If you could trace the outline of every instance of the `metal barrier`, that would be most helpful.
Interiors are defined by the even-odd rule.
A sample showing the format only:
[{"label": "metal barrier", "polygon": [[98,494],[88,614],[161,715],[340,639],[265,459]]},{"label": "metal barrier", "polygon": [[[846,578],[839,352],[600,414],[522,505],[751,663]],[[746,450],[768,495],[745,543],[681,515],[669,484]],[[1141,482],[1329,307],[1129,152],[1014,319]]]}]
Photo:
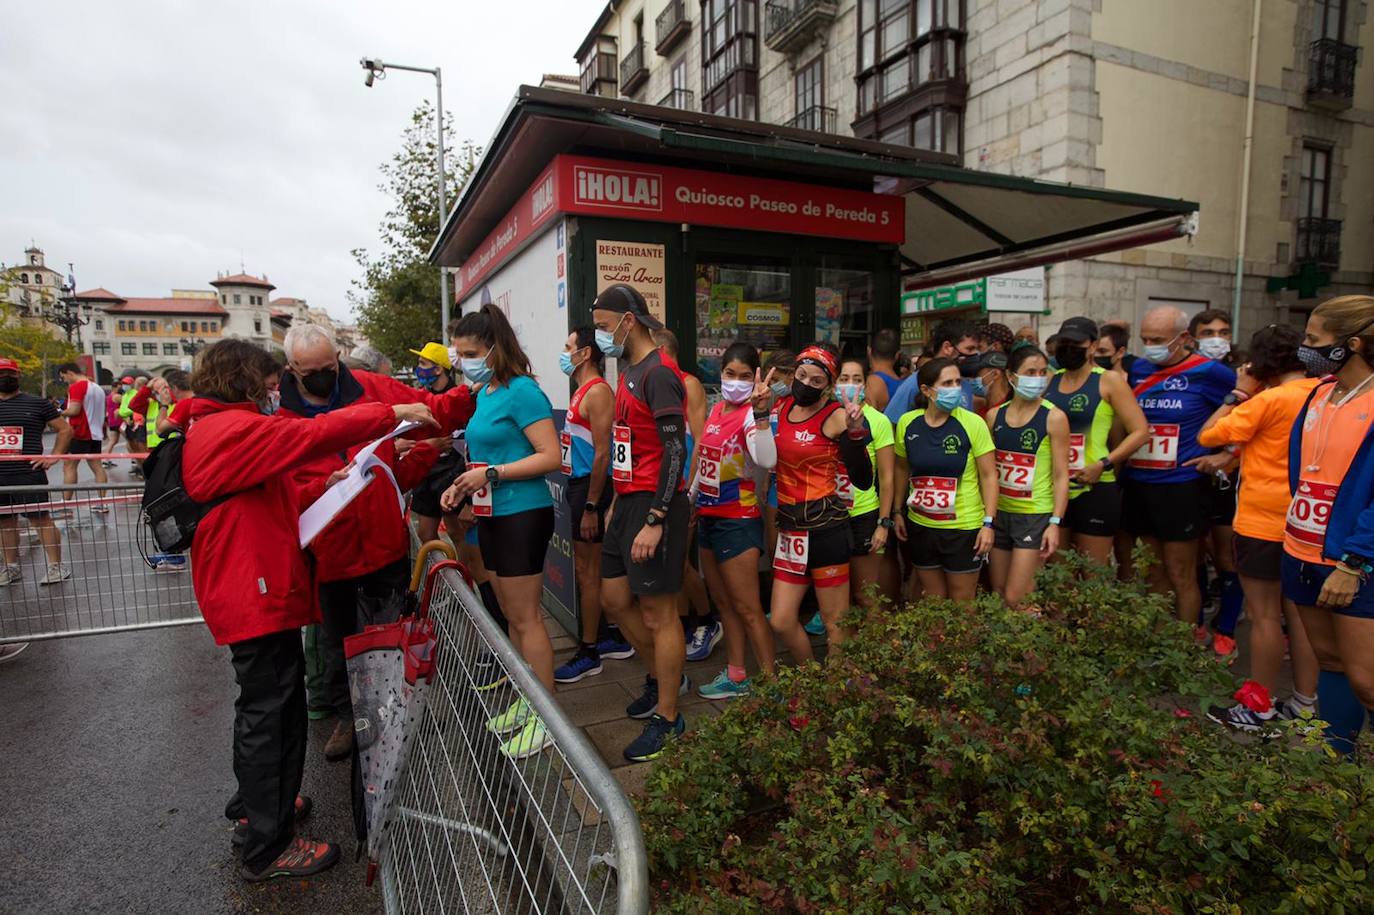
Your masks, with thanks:
[{"label": "metal barrier", "polygon": [[[477,592],[453,564],[436,571],[429,600],[440,643],[426,710],[418,726],[397,794],[396,819],[382,862],[383,895],[388,912],[607,913],[638,915],[648,911],[647,857],[639,822],[630,802],[586,736],[561,712],[556,699],[539,683],[485,609]],[[521,761],[502,754],[500,739],[486,728],[487,721],[522,696],[542,718],[552,740],[545,749]],[[501,678],[501,685],[483,691],[478,688]],[[431,554],[430,568],[441,560]]]},{"label": "metal barrier", "polygon": [[[0,586],[0,644],[70,636],[162,627],[203,622],[191,585],[189,556],[167,557],[160,570],[151,569],[138,549],[142,537],[153,550],[139,516],[143,483],[113,483],[0,487],[5,503],[17,496],[33,502],[17,505],[0,504],[0,536],[5,568],[12,565],[19,571],[19,580]],[[51,575],[50,549],[60,551],[59,571]]]}]

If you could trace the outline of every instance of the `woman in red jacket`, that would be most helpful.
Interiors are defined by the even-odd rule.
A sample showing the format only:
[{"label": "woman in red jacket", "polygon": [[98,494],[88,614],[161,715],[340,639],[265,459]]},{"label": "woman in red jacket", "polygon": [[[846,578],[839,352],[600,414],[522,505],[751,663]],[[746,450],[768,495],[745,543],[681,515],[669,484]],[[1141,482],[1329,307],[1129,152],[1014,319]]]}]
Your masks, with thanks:
[{"label": "woman in red jacket", "polygon": [[389,432],[400,419],[434,423],[427,406],[362,404],[307,421],[264,415],[268,377],[279,368],[265,351],[245,341],[229,339],[201,352],[192,382],[195,392],[183,456],[182,477],[188,496],[201,503],[224,498],[203,517],[191,549],[194,591],[215,642],[229,646],[239,688],[234,729],[234,768],[239,787],[225,814],[243,825],[243,877],[252,881],[317,873],[337,861],[338,846],[294,837],[294,820],[309,808],[299,796],[306,745],[305,667],[299,627],[320,621],[313,573],[299,545],[298,495],[290,475],[299,465]]}]

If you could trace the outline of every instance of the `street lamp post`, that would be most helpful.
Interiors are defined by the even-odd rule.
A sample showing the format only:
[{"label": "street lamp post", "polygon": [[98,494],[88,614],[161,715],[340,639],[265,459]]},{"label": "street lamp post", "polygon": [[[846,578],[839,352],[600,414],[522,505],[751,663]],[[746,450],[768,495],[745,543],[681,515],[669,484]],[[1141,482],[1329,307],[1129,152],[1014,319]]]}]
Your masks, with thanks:
[{"label": "street lamp post", "polygon": [[206,346],[206,341],[202,338],[197,337],[195,338],[183,338],[179,341],[183,354],[193,357],[202,349]]},{"label": "street lamp post", "polygon": [[74,287],[69,283],[60,286],[60,294],[56,302],[44,304],[39,314],[43,321],[60,327],[64,330],[68,343],[72,342],[73,332],[77,333],[77,344],[81,343],[79,329],[90,322],[92,307],[89,302],[79,302],[75,297]]},{"label": "street lamp post", "polygon": [[[439,231],[442,232],[447,213],[446,201],[445,154],[441,71],[439,67],[431,68],[385,63],[379,58],[362,58],[360,63],[365,72],[365,86],[371,87],[376,79],[384,79],[388,69],[432,74],[436,83],[437,107],[437,163],[439,207]],[[448,270],[441,266],[441,323],[440,340],[445,340],[450,316]]]}]

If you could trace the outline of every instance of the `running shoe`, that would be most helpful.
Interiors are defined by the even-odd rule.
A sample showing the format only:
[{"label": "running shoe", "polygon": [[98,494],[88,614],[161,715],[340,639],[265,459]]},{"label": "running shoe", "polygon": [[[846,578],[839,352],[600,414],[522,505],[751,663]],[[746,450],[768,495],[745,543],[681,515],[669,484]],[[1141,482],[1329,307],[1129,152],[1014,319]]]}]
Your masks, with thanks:
[{"label": "running shoe", "polygon": [[91,512],[98,514],[108,514],[110,511],[109,505],[95,505],[91,507]]},{"label": "running shoe", "polygon": [[609,637],[600,641],[596,647],[601,660],[621,660],[633,658],[636,653],[634,647],[616,633]]},{"label": "running shoe", "polygon": [[18,583],[22,578],[22,574],[19,566],[7,566],[0,569],[0,586],[7,586]]},{"label": "running shoe", "polygon": [[552,741],[544,724],[538,716],[532,714],[517,733],[499,748],[504,755],[514,760],[520,760],[539,752]]},{"label": "running shoe", "polygon": [[[312,802],[309,797],[298,795],[295,802],[294,818],[296,823],[300,823],[308,817],[313,808]],[[248,831],[248,820],[246,816],[235,821],[231,842],[234,847],[241,847],[246,840]]]},{"label": "running shoe", "polygon": [[679,712],[676,720],[672,722],[660,715],[654,714],[649,718],[640,736],[633,741],[624,751],[625,758],[633,763],[651,760],[660,756],[669,738],[682,735],[685,731],[685,720]]},{"label": "running shoe", "polygon": [[804,631],[808,634],[814,636],[822,636],[826,634],[824,622],[818,611],[804,626]]},{"label": "running shoe", "polygon": [[748,679],[738,682],[731,680],[727,670],[722,670],[712,681],[699,688],[698,695],[707,700],[723,700],[746,695],[749,691],[749,683]]},{"label": "running shoe", "polygon": [[533,716],[533,711],[525,698],[521,697],[513,702],[505,711],[490,719],[487,724],[487,728],[493,733],[499,736],[505,736],[523,727],[528,719]]},{"label": "running shoe", "polygon": [[1228,664],[1235,660],[1237,653],[1237,645],[1234,637],[1218,632],[1213,636],[1211,648],[1219,660],[1223,660]]},{"label": "running shoe", "polygon": [[186,571],[187,567],[185,557],[173,556],[166,556],[162,557],[157,557],[152,571],[163,573],[174,573]]},{"label": "running shoe", "polygon": [[504,669],[497,663],[493,657],[489,656],[473,663],[473,671],[474,689],[480,692],[492,690],[507,682],[508,677]]},{"label": "running shoe", "polygon": [[587,646],[580,646],[576,654],[567,662],[556,669],[554,673],[554,682],[568,684],[577,682],[587,677],[598,675],[602,673],[602,667],[599,655],[595,647]]},{"label": "running shoe", "polygon": [[1212,636],[1211,630],[1205,625],[1199,625],[1195,627],[1193,635],[1195,643],[1200,647],[1205,647],[1210,643]]},{"label": "running shoe", "polygon": [[305,877],[322,872],[335,864],[340,856],[338,846],[331,843],[311,841],[302,837],[296,837],[274,861],[261,871],[253,872],[245,866],[241,870],[241,876],[250,882],[261,882],[280,877]]},{"label": "running shoe", "polygon": [[44,578],[40,579],[38,583],[41,585],[54,585],[71,578],[72,573],[70,569],[66,568],[59,564],[49,564],[47,567],[47,573]]},{"label": "running shoe", "polygon": [[1210,706],[1208,713],[1208,718],[1220,724],[1245,732],[1254,733],[1273,730],[1272,726],[1279,721],[1277,712],[1272,712],[1266,717],[1238,703],[1230,707]]},{"label": "running shoe", "polygon": [[13,660],[27,648],[29,643],[25,642],[21,643],[16,643],[0,645],[0,663],[4,663]]},{"label": "running shoe", "polygon": [[[642,695],[626,708],[626,712],[629,717],[637,719],[645,719],[654,714],[658,704],[659,688],[657,681],[646,675],[645,682],[645,689]],[[689,678],[684,674],[681,680],[679,691],[679,695],[687,693],[691,686]]]},{"label": "running shoe", "polygon": [[686,659],[692,662],[707,660],[723,637],[723,630],[721,624],[717,621],[713,621],[708,625],[696,627],[687,643],[686,650]]}]

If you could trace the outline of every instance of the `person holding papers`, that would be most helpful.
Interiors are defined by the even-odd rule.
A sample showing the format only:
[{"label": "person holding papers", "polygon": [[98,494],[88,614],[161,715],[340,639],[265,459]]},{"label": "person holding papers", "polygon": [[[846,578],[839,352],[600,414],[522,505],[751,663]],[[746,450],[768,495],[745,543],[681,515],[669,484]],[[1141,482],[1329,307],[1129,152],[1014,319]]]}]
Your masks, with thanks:
[{"label": "person holding papers", "polygon": [[[553,501],[544,476],[560,467],[561,453],[550,402],[535,380],[529,360],[503,312],[488,303],[458,320],[451,335],[465,376],[476,388],[476,409],[467,429],[468,467],[445,492],[440,501],[444,511],[455,511],[466,497],[471,500],[483,562],[490,574],[515,647],[549,692],[554,690],[553,649],[540,615],[545,553],[554,530]],[[523,697],[488,722],[488,729],[506,739],[501,752],[516,760],[539,752],[549,740],[543,723]]]},{"label": "person holding papers", "polygon": [[[353,748],[353,720],[342,641],[366,625],[393,620],[409,578],[409,537],[399,497],[426,477],[439,454],[432,445],[420,440],[401,458],[390,439],[375,448],[375,457],[392,470],[390,475],[377,468],[363,492],[354,498],[308,545],[316,560],[323,624],[320,648],[324,664],[324,696],[312,696],[312,702],[333,707],[339,720],[324,750],[331,762],[349,758]],[[296,324],[289,329],[283,342],[288,368],[281,378],[279,413],[291,417],[318,418],[348,406],[369,402],[391,403],[422,402],[429,406],[445,434],[461,427],[472,413],[471,393],[463,388],[438,396],[363,370],[350,370],[340,362],[338,348],[329,329],[313,324]],[[296,469],[300,511],[305,511],[342,478],[361,450],[376,437],[361,438],[356,446],[320,456]],[[432,437],[434,430],[417,430],[417,436]]]}]

